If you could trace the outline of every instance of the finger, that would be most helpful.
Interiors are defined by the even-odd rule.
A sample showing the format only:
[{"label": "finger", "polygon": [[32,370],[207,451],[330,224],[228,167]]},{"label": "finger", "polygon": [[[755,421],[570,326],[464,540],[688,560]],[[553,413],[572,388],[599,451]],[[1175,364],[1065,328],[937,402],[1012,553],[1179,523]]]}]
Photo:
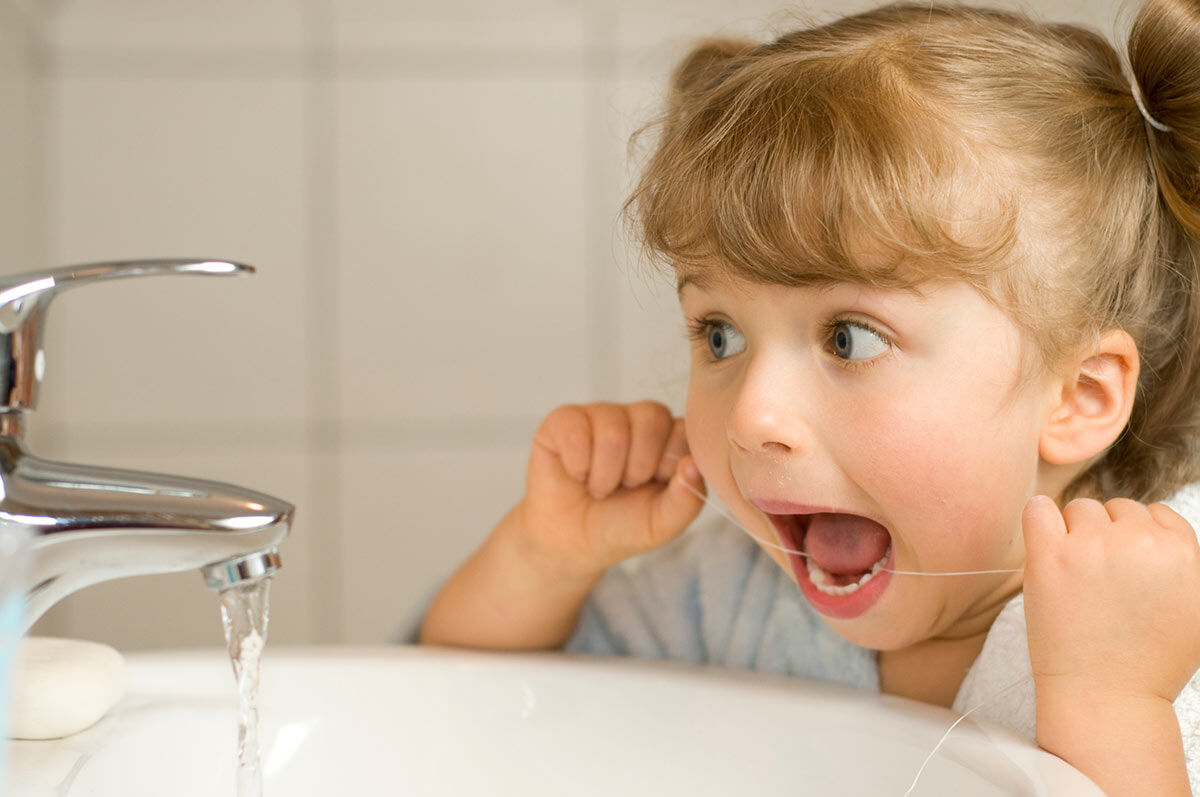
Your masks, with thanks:
[{"label": "finger", "polygon": [[1079,498],[1071,501],[1062,509],[1062,516],[1066,524],[1066,533],[1078,532],[1107,527],[1113,522],[1107,510],[1098,500]]},{"label": "finger", "polygon": [[628,406],[631,429],[630,447],[622,483],[624,487],[631,488],[645,484],[655,477],[665,447],[671,433],[673,424],[670,412],[666,407],[656,402],[642,402]]},{"label": "finger", "polygon": [[547,416],[535,436],[531,459],[531,475],[553,463],[559,465],[572,478],[581,483],[587,482],[592,454],[592,434],[590,418],[581,406],[567,405],[556,408]]},{"label": "finger", "polygon": [[588,407],[592,433],[592,453],[587,482],[588,490],[594,499],[601,499],[611,494],[620,484],[624,474],[631,441],[630,419],[624,408],[613,404],[596,404]]},{"label": "finger", "polygon": [[676,471],[668,483],[666,488],[659,493],[651,507],[651,528],[657,538],[670,538],[680,534],[698,514],[704,505],[705,485],[691,455],[685,455],[678,463]]},{"label": "finger", "polygon": [[1147,510],[1153,520],[1160,526],[1166,529],[1195,534],[1194,530],[1189,522],[1169,506],[1159,503],[1153,503],[1148,506]]},{"label": "finger", "polygon": [[1115,498],[1104,502],[1104,508],[1113,522],[1130,521],[1143,521],[1149,517],[1149,510],[1141,503],[1127,498]]},{"label": "finger", "polygon": [[672,430],[664,448],[655,477],[660,482],[668,482],[678,468],[680,461],[689,451],[686,436],[684,419],[676,417],[673,421]]},{"label": "finger", "polygon": [[1022,513],[1022,526],[1026,548],[1031,554],[1062,538],[1068,531],[1063,515],[1053,500],[1043,495],[1037,495],[1028,501]]}]

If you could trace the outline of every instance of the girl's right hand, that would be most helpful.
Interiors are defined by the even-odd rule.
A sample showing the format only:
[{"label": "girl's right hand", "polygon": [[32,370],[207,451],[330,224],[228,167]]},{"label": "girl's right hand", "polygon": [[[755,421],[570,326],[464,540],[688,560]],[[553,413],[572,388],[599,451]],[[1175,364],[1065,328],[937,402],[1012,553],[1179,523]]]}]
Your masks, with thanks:
[{"label": "girl's right hand", "polygon": [[703,507],[704,484],[687,448],[682,419],[674,418],[664,405],[648,401],[625,405],[602,403],[558,407],[546,417],[534,438],[528,470],[525,496],[514,513],[523,549],[540,564],[571,576],[594,576],[621,560],[649,551],[679,536]]}]

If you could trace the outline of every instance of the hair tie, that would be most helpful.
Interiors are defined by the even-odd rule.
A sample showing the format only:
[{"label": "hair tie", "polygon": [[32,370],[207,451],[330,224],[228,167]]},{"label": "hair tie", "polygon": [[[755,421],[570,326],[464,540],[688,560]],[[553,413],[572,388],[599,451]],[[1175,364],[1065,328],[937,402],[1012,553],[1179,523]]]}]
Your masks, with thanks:
[{"label": "hair tie", "polygon": [[1143,118],[1155,129],[1165,133],[1171,132],[1172,128],[1155,119],[1148,111],[1143,101],[1139,87],[1135,79],[1131,84],[1131,92],[1136,105]]}]

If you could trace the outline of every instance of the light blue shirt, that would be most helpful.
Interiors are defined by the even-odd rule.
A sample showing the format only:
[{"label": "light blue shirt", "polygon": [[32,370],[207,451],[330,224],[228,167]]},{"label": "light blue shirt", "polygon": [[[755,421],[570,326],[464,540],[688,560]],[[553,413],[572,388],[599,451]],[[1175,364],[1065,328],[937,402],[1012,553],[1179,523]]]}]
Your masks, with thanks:
[{"label": "light blue shirt", "polygon": [[852,644],[835,633],[806,602],[796,585],[780,567],[744,533],[722,521],[692,529],[676,542],[608,572],[592,593],[575,632],[565,648],[570,652],[671,660],[800,677],[874,691],[880,690],[876,652]]}]

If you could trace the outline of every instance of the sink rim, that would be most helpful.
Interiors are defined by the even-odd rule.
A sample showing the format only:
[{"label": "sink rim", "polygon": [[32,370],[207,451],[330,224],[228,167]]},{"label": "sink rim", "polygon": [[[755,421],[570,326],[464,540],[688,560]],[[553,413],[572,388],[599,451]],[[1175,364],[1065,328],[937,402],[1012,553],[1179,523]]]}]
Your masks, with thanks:
[{"label": "sink rim", "polygon": [[[482,683],[484,687],[531,684],[545,693],[564,683],[571,690],[580,677],[607,690],[672,697],[704,690],[706,699],[727,705],[752,704],[778,716],[777,706],[805,704],[812,712],[835,712],[839,722],[882,717],[884,743],[903,744],[914,738],[926,753],[960,715],[950,710],[898,697],[780,675],[758,673],[671,661],[654,661],[545,652],[507,653],[398,645],[325,645],[317,646],[268,646],[263,655],[263,727],[271,722],[272,684],[286,691],[295,688],[296,679],[327,672],[332,664],[343,678],[358,674],[360,683],[376,683],[370,679],[395,677],[396,672],[433,674],[463,683]],[[126,655],[130,687],[115,712],[82,734],[53,742],[14,742],[14,746],[31,745],[56,746],[64,751],[103,751],[106,741],[135,726],[129,708],[139,702],[184,709],[202,699],[207,708],[236,707],[236,689],[228,657],[222,649],[203,649],[133,651]],[[1030,779],[1033,794],[1102,794],[1087,778],[1056,757],[1038,748],[1034,742],[1000,726],[970,717],[958,725],[937,756],[976,773],[1004,765]],[[188,688],[180,688],[180,676],[190,678]],[[897,727],[907,736],[897,740]]]}]

